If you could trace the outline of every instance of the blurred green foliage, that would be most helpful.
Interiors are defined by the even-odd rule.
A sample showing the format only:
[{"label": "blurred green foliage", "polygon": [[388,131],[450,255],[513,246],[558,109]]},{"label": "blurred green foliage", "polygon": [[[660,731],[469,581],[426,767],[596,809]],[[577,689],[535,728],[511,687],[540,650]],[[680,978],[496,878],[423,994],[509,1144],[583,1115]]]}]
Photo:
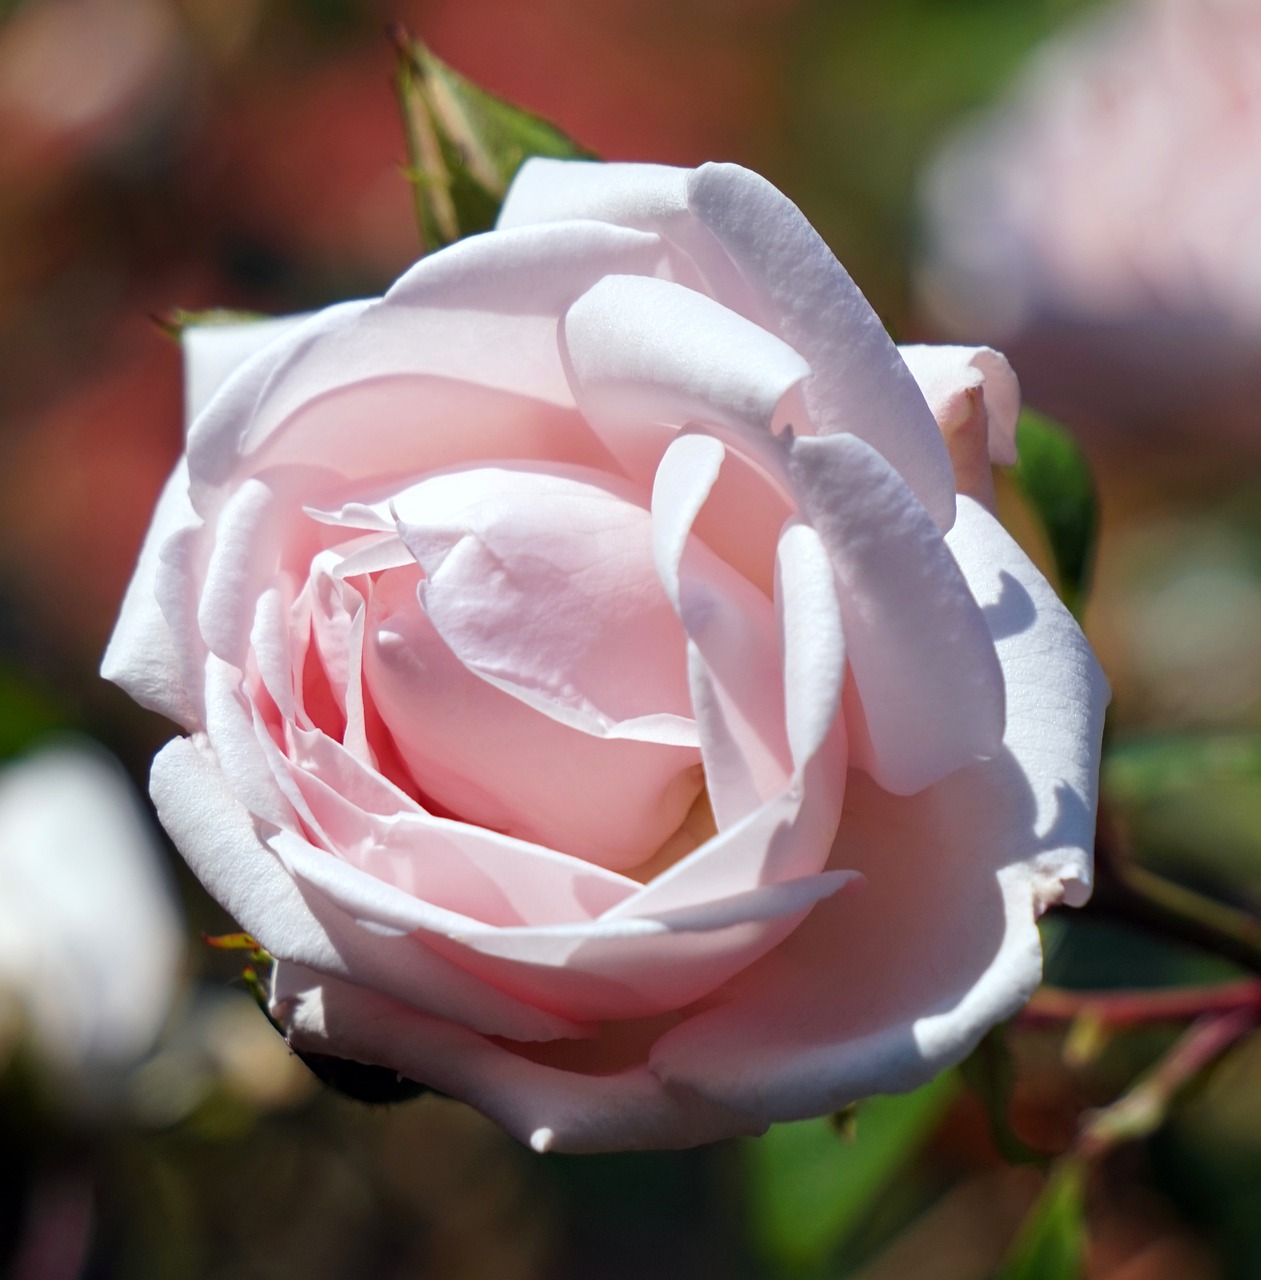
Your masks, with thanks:
[{"label": "blurred green foliage", "polygon": [[786,152],[791,168],[769,175],[780,178],[841,257],[880,314],[889,318],[899,335],[906,330],[908,278],[914,257],[916,185],[935,146],[964,113],[988,103],[1014,73],[1024,55],[1068,20],[1096,5],[1099,0],[884,0],[877,4],[814,0],[801,12],[789,100],[791,143]]},{"label": "blurred green foliage", "polygon": [[1085,1165],[1072,1158],[1062,1161],[1052,1173],[995,1280],[1079,1280],[1084,1274],[1086,1237],[1084,1192]]},{"label": "blurred green foliage", "polygon": [[1093,477],[1081,448],[1065,429],[1039,413],[1026,408],[1019,417],[1016,434],[1018,461],[1009,471],[1011,479],[1036,513],[1045,529],[1058,573],[1060,593],[1072,611],[1079,615],[1086,599],[1098,526],[1098,507]]},{"label": "blurred green foliage", "polygon": [[960,1088],[956,1074],[946,1072],[913,1093],[875,1097],[858,1104],[849,1137],[849,1118],[841,1126],[828,1117],[772,1127],[763,1138],[745,1144],[752,1232],[757,1252],[771,1263],[778,1276],[814,1275],[865,1221],[874,1203],[925,1142]]}]

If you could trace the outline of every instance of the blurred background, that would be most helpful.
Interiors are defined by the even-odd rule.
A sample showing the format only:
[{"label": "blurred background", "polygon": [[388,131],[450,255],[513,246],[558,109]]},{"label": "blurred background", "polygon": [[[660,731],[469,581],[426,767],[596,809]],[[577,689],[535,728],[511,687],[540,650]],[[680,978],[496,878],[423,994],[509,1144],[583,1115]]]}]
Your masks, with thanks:
[{"label": "blurred background", "polygon": [[[177,307],[284,313],[382,291],[418,254],[386,25],[396,18],[473,81],[548,117],[603,157],[690,165],[717,158],[755,167],[796,200],[900,340],[990,342],[1009,351],[1031,403],[1069,424],[1094,466],[1103,522],[1086,625],[1114,685],[1106,782],[1109,810],[1149,866],[1245,909],[1261,906],[1261,122],[1261,4],[1247,0],[719,0],[0,0],[0,1243],[0,1276],[21,1280],[689,1277],[979,1280],[994,1273],[1044,1181],[1039,1169],[1005,1162],[974,1096],[952,1076],[902,1109],[862,1109],[854,1134],[825,1120],[694,1153],[544,1158],[520,1148],[471,1111],[435,1097],[386,1111],[325,1094],[271,1031],[238,981],[243,960],[197,941],[233,928],[164,845],[139,801],[149,761],[171,730],[99,680],[95,672],[159,488],[181,448],[180,350],[152,318]],[[1185,1096],[1156,1135],[1095,1163],[1086,1188],[1091,1280],[1246,1280],[1261,1273],[1261,1039],[1245,1037]],[[1016,1027],[1015,1132],[1041,1151],[1064,1150],[1084,1108],[1109,1102],[1174,1039],[1171,1026],[1066,1044],[1063,1024]],[[1068,989],[1188,984],[1239,977],[1224,961],[1089,918],[1048,920],[1048,980]],[[83,787],[103,852],[75,872],[91,906],[92,869],[130,890],[108,930],[88,908],[36,920],[38,865],[18,865],[12,849],[63,851],[82,836],[3,814],[6,793]],[[59,968],[86,927],[80,970]]]}]

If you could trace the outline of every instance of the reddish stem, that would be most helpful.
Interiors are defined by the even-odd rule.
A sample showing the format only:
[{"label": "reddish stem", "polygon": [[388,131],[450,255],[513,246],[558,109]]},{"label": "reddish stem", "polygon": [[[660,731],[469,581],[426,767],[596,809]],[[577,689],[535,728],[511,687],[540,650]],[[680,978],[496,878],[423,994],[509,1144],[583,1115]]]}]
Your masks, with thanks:
[{"label": "reddish stem", "polygon": [[1096,1020],[1101,1027],[1118,1028],[1154,1023],[1188,1021],[1208,1014],[1224,1014],[1239,1010],[1261,1015],[1261,979],[1245,979],[1226,983],[1150,990],[1071,991],[1044,986],[1035,994],[1018,1018],[1022,1026],[1047,1026],[1086,1017]]}]

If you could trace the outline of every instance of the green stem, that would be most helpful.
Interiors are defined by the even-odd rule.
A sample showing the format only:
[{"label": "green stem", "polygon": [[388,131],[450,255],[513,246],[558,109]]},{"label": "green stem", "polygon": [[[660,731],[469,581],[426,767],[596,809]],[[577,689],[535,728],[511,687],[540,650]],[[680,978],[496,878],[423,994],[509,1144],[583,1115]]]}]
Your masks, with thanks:
[{"label": "green stem", "polygon": [[1095,914],[1117,919],[1215,953],[1261,976],[1261,920],[1244,910],[1223,903],[1170,880],[1133,862],[1120,847],[1116,832],[1101,814],[1096,845],[1097,886],[1089,908]]}]

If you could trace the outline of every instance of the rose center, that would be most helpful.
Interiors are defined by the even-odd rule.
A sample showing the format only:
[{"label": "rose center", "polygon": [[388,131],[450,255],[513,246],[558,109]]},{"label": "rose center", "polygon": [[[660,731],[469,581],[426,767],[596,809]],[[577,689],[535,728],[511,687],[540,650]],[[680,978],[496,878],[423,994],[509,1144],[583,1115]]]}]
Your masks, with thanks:
[{"label": "rose center", "polygon": [[459,817],[621,870],[644,862],[680,827],[704,784],[687,682],[685,637],[654,570],[650,513],[609,478],[573,469],[547,474],[498,465],[433,476],[394,497],[390,508],[415,565],[380,573],[373,589],[365,632],[364,673],[367,688],[420,790]]}]

